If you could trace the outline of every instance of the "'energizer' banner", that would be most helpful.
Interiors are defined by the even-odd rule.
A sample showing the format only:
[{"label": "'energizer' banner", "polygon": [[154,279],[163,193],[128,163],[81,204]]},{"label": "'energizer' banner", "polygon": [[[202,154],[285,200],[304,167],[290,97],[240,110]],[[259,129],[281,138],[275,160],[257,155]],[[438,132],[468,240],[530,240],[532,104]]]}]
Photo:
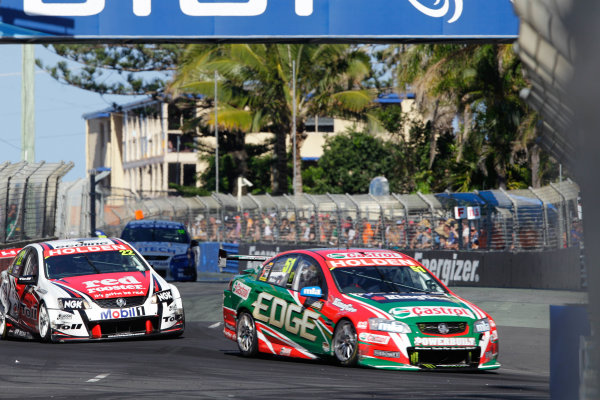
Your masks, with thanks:
[{"label": "'energizer' banner", "polygon": [[[448,286],[466,286],[553,289],[566,289],[577,290],[582,287],[582,273],[578,248],[569,248],[542,252],[522,252],[518,253],[502,252],[422,250],[397,250],[411,257],[426,267]],[[238,254],[274,256],[282,251],[315,247],[307,244],[287,245],[261,244],[240,244]],[[240,263],[240,270],[247,268]]]}]

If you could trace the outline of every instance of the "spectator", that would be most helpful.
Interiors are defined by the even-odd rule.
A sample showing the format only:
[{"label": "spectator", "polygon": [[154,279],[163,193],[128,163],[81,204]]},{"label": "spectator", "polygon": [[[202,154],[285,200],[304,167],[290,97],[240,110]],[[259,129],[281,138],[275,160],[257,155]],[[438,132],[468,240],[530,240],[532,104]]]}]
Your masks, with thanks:
[{"label": "spectator", "polygon": [[417,227],[417,234],[413,238],[411,242],[411,248],[419,249],[430,248],[432,244],[432,240],[430,232],[430,226],[428,220],[423,220]]},{"label": "spectator", "polygon": [[17,215],[17,205],[13,203],[9,207],[6,218],[6,239],[8,240],[14,233],[16,229]]},{"label": "spectator", "polygon": [[446,246],[448,248],[446,249],[457,250],[459,246],[458,239],[459,241],[458,234],[456,228],[456,224],[455,220],[451,219],[451,220],[447,221],[447,223],[449,230],[447,242]]},{"label": "spectator", "polygon": [[353,244],[356,235],[356,231],[355,231],[352,218],[349,216],[347,216],[343,226],[343,238],[345,243],[349,246]]},{"label": "spectator", "polygon": [[289,240],[290,232],[291,232],[289,220],[288,219],[284,217],[281,221],[281,225],[279,231],[279,237],[283,240]]},{"label": "spectator", "polygon": [[370,223],[366,218],[362,218],[362,243],[367,246],[370,246],[372,243],[374,232]]}]

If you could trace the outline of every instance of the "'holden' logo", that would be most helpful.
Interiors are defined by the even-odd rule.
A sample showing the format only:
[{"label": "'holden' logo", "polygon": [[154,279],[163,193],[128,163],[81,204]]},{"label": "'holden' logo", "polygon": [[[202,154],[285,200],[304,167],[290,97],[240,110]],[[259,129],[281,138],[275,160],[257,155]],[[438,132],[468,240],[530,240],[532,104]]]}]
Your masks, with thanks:
[{"label": "'holden' logo", "polygon": [[121,308],[125,306],[126,304],[126,300],[122,298],[118,298],[116,301],[116,305]]},{"label": "'holden' logo", "polygon": [[449,333],[450,329],[448,328],[447,324],[443,323],[438,324],[438,327],[437,327],[440,334],[445,334]]},{"label": "'holden' logo", "polygon": [[[443,0],[443,3],[441,7],[428,7],[420,3],[423,0],[408,0],[412,5],[425,15],[436,18],[440,18],[445,16],[449,13],[450,5],[450,0]],[[461,17],[463,9],[463,0],[454,0],[455,4],[455,9],[454,13],[452,17],[447,23],[452,23],[456,21]],[[435,0],[434,6],[438,6],[441,0]]]}]

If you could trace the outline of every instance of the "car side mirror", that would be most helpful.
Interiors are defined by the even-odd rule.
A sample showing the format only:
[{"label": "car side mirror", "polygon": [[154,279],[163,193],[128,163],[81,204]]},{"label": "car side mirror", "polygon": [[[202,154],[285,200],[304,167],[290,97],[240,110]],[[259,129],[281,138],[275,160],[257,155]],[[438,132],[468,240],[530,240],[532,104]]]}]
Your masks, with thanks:
[{"label": "car side mirror", "polygon": [[22,285],[31,285],[37,282],[37,276],[35,275],[25,275],[17,278],[17,284]]},{"label": "car side mirror", "polygon": [[300,294],[305,297],[318,298],[319,298],[323,297],[323,293],[321,288],[317,286],[311,286],[309,287],[305,287],[301,289]]}]

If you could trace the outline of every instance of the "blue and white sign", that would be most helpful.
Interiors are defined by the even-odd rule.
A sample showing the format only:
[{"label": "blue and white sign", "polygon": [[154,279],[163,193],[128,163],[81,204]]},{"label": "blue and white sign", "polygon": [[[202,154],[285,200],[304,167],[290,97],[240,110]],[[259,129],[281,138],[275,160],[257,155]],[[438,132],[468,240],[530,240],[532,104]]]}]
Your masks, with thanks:
[{"label": "blue and white sign", "polygon": [[180,39],[184,40],[239,39],[251,40],[272,39],[375,40],[416,40],[474,39],[509,40],[518,38],[518,24],[511,0],[230,0],[226,1],[210,0],[0,0],[0,40],[21,40],[34,39],[41,41],[65,38],[117,40],[122,39]]}]

